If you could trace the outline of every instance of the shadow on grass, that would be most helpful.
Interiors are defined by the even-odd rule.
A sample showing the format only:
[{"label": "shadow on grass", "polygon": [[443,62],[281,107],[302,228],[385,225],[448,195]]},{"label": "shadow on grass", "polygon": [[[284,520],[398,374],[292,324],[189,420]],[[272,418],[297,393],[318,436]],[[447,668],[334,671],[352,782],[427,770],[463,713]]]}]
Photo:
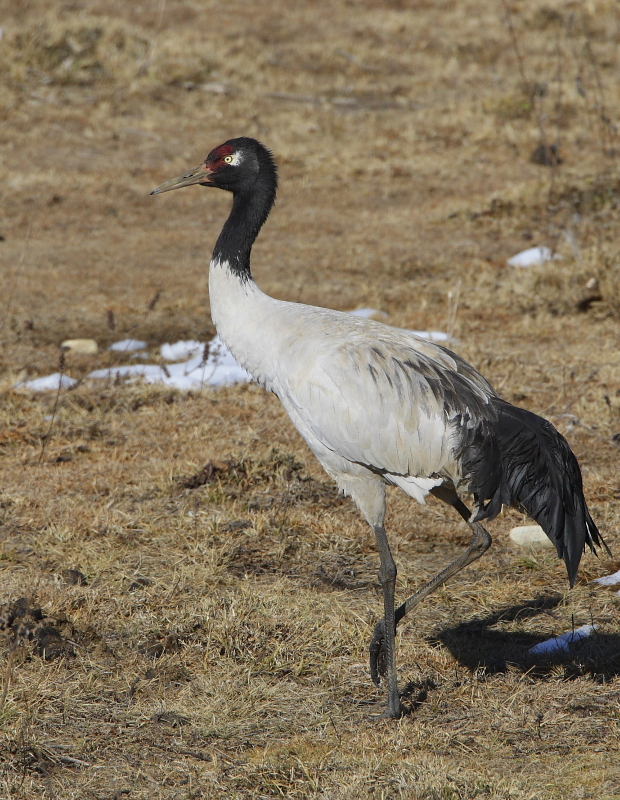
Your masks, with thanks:
[{"label": "shadow on grass", "polygon": [[530,677],[543,679],[551,674],[558,677],[558,669],[563,670],[565,679],[587,676],[602,683],[620,675],[620,634],[600,634],[596,632],[571,644],[568,651],[559,649],[543,655],[534,655],[529,652],[531,648],[548,638],[534,633],[496,629],[497,625],[503,622],[514,622],[549,612],[559,604],[561,597],[553,595],[539,597],[521,604],[503,608],[482,618],[477,618],[437,632],[429,638],[430,644],[447,647],[460,664],[472,671],[481,669],[488,674],[506,671],[510,668],[527,672]]}]

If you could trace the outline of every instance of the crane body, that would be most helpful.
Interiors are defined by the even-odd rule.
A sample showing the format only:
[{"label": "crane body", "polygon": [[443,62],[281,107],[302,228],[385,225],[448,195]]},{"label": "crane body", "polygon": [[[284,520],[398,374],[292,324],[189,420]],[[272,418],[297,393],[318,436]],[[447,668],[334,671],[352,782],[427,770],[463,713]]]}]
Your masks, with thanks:
[{"label": "crane body", "polygon": [[[501,399],[487,381],[461,357],[410,332],[337,311],[278,300],[263,293],[250,276],[250,248],[272,208],[277,186],[277,172],[270,152],[257,141],[244,137],[221,144],[195,169],[156,188],[152,194],[196,184],[225,189],[233,193],[233,207],[217,241],[210,264],[209,283],[212,319],[221,337],[241,365],[265,388],[277,395],[300,434],[341,491],[350,495],[375,533],[380,559],[379,577],[384,595],[384,616],[376,626],[370,647],[370,671],[376,685],[386,676],[389,700],[383,717],[398,718],[403,712],[398,690],[394,645],[397,622],[433,590],[484,553],[492,541],[481,520],[495,518],[503,505],[522,507],[542,526],[566,564],[571,587],[585,546],[605,545],[586,507],[579,466],[565,438],[546,420]],[[454,507],[471,528],[473,539],[465,552],[396,609],[394,601],[396,570],[385,531],[385,486],[396,485],[421,504],[429,493]],[[471,513],[456,491],[463,486],[474,496],[475,508]]]}]

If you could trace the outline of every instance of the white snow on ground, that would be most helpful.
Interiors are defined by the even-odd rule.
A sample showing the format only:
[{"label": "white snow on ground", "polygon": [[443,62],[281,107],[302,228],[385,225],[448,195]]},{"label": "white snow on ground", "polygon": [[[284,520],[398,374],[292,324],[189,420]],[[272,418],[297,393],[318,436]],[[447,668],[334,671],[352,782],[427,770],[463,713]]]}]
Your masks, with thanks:
[{"label": "white snow on ground", "polygon": [[372,308],[360,308],[347,312],[352,315],[357,316],[364,318],[371,318],[375,316],[381,316],[385,317],[388,315],[386,313]]},{"label": "white snow on ground", "polygon": [[[163,359],[177,363],[165,365],[139,363],[95,370],[86,376],[91,379],[107,379],[120,377],[129,379],[139,377],[150,383],[159,383],[182,390],[198,389],[204,386],[216,387],[251,381],[251,376],[239,366],[230,352],[217,335],[209,344],[208,359],[203,363],[205,343],[193,340],[179,341],[173,344],[166,343],[160,347],[160,354]],[[132,353],[133,357],[146,357],[141,351],[147,348],[147,342],[133,339],[126,339],[110,344],[109,351],[125,353]],[[58,390],[60,374],[56,374],[18,384],[19,388],[34,391],[45,391]],[[417,336],[436,342],[449,340],[448,334],[438,331],[409,331]],[[354,315],[368,318],[384,313],[370,307],[348,312]],[[61,389],[69,389],[78,382],[64,374],[61,383]]]},{"label": "white snow on ground", "polygon": [[443,332],[437,331],[421,331],[411,330],[410,332],[421,338],[423,338],[433,342],[447,341],[449,338],[448,334]]},{"label": "white snow on ground", "polygon": [[620,570],[613,574],[605,576],[600,577],[590,582],[592,583],[597,583],[601,585],[609,586],[614,585],[620,583]]},{"label": "white snow on ground", "polygon": [[163,344],[160,348],[160,353],[163,358],[170,361],[180,361],[184,359],[188,359],[200,353],[204,350],[205,344],[194,340],[180,341],[173,344]]},{"label": "white snow on ground", "polygon": [[538,265],[552,260],[562,258],[557,254],[553,254],[548,247],[542,246],[530,248],[520,252],[506,261],[509,266],[520,267],[528,267]]},{"label": "white snow on ground", "polygon": [[539,655],[553,653],[561,650],[568,651],[570,644],[583,638],[587,637],[599,627],[595,624],[593,625],[584,625],[572,631],[544,641],[530,648],[529,652],[534,655]]},{"label": "white snow on ground", "polygon": [[[96,370],[88,374],[88,378],[96,379],[122,377],[141,377],[149,383],[159,383],[183,390],[197,389],[206,386],[215,387],[250,381],[251,377],[237,362],[217,335],[209,344],[209,356],[203,364],[203,355],[204,345],[200,343],[191,343],[197,345],[199,353],[188,360],[164,366],[144,364],[129,365]],[[180,344],[187,346],[187,342],[170,345],[170,352],[187,353],[187,347],[176,347]]]},{"label": "white snow on ground", "polygon": [[58,373],[53,374],[26,382],[19,383],[15,388],[25,389],[32,391],[57,391],[59,388],[64,389],[68,389],[77,384],[77,381],[64,374]]},{"label": "white snow on ground", "polygon": [[130,352],[146,349],[147,347],[147,343],[140,340],[130,339],[126,339],[114,343],[107,348],[111,351]]}]

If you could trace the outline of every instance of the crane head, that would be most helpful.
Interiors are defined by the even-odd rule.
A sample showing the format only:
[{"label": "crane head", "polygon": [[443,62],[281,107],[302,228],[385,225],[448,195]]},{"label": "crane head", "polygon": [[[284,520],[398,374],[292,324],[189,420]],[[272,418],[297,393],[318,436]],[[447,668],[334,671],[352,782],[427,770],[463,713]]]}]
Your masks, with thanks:
[{"label": "crane head", "polygon": [[277,183],[276,169],[270,151],[257,141],[248,137],[240,137],[228,141],[213,149],[201,164],[189,172],[165,182],[152,191],[151,195],[161,193],[196,184],[204,186],[225,189],[236,194],[252,189],[260,172],[269,171],[273,176],[273,181]]}]

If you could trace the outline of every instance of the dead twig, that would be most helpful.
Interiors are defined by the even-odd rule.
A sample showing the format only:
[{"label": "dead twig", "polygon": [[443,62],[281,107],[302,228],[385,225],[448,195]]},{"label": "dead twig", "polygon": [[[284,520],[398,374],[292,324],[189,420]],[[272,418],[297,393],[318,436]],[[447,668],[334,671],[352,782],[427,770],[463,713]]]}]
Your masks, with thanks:
[{"label": "dead twig", "polygon": [[603,156],[608,156],[612,154],[611,145],[611,135],[617,133],[607,113],[604,97],[603,87],[599,68],[589,39],[586,39],[584,49],[594,76],[597,95],[597,108],[600,133],[600,139]]},{"label": "dead twig", "polygon": [[57,795],[54,790],[49,772],[46,765],[45,760],[39,747],[34,746],[31,750],[37,761],[37,767],[43,778],[46,786],[47,791],[52,800],[56,800]]},{"label": "dead twig", "polygon": [[462,282],[460,278],[457,282],[455,290],[450,290],[448,293],[448,301],[447,320],[446,331],[449,341],[453,339],[456,325]]},{"label": "dead twig", "polygon": [[516,33],[513,22],[510,8],[508,4],[507,0],[502,0],[502,5],[504,10],[506,21],[510,36],[513,49],[516,57],[520,75],[524,87],[528,86],[523,59],[520,50]]},{"label": "dead twig", "polygon": [[177,755],[182,755],[197,759],[198,760],[206,762],[210,762],[214,759],[211,755],[203,753],[199,751],[189,750],[183,750],[171,747],[165,747],[153,743],[152,748]]},{"label": "dead twig", "polygon": [[7,300],[4,315],[2,319],[0,319],[0,333],[3,332],[6,322],[9,316],[14,296],[14,292],[18,276],[23,266],[31,235],[33,225],[30,222],[25,241],[12,276],[12,280],[7,292]]},{"label": "dead twig", "polygon": [[51,437],[52,431],[56,416],[62,384],[62,380],[64,375],[65,365],[65,354],[64,349],[60,351],[58,367],[59,371],[58,385],[57,389],[49,426],[47,431],[42,440],[42,445],[38,460],[37,461],[37,466],[41,464],[48,442]]},{"label": "dead twig", "polygon": [[319,104],[324,101],[322,98],[311,95],[301,95],[277,91],[268,93],[266,96],[272,99],[295,102],[309,103],[314,104]]},{"label": "dead twig", "polygon": [[3,685],[2,694],[0,697],[0,714],[4,707],[13,672],[15,653],[17,643],[14,643],[10,650]]}]

